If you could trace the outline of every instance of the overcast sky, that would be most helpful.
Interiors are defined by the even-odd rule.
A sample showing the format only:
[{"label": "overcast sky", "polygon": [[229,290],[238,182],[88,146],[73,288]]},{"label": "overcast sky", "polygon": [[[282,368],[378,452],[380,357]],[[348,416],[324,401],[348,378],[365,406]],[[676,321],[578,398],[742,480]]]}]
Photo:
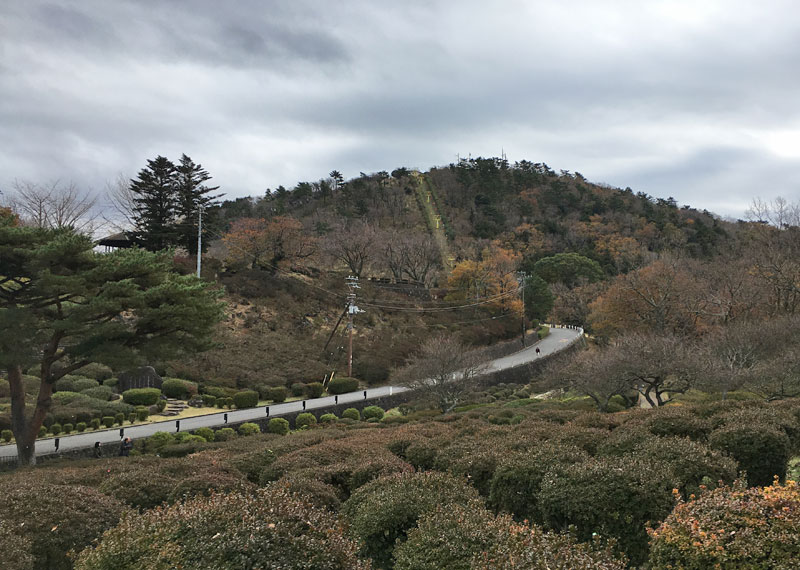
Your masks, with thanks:
[{"label": "overcast sky", "polygon": [[160,154],[177,160],[184,152],[206,168],[229,197],[263,194],[265,189],[324,177],[335,168],[347,177],[404,166],[426,168],[453,162],[460,156],[499,156],[503,150],[511,162],[524,159],[582,173],[588,180],[623,187],[740,218],[753,197],[800,199],[800,10],[792,0],[656,1],[647,0],[411,1],[130,1],[86,0],[66,1],[6,0],[0,3],[0,191],[17,179],[46,182],[61,178],[100,191],[117,176],[134,177],[148,159]]}]

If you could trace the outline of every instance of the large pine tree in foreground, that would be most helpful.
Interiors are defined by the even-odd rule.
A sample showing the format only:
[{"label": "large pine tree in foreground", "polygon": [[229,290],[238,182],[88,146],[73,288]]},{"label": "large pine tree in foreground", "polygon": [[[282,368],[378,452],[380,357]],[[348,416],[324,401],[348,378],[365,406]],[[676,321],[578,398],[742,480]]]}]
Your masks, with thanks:
[{"label": "large pine tree in foreground", "polygon": [[[94,253],[91,239],[72,231],[13,226],[11,218],[0,218],[0,368],[7,370],[11,399],[12,429],[16,440],[20,464],[34,464],[36,436],[50,408],[54,382],[92,362],[104,363],[116,368],[150,362],[209,347],[211,331],[222,315],[218,294],[210,285],[192,276],[181,276],[171,271],[171,263],[167,254],[154,254],[138,248],[106,254]],[[27,404],[22,371],[35,368],[41,378],[38,396],[34,405]]]}]

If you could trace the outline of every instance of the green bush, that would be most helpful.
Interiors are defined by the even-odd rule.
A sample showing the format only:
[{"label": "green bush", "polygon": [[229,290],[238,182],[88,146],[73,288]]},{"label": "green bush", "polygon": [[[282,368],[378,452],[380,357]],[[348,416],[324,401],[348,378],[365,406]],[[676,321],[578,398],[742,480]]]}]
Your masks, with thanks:
[{"label": "green bush", "polygon": [[112,428],[115,422],[115,417],[111,416],[104,416],[102,419],[102,424],[107,428]]},{"label": "green bush", "polygon": [[329,382],[327,388],[328,393],[334,395],[346,393],[355,391],[359,389],[359,382],[357,379],[348,377],[334,377],[334,379]]},{"label": "green bush", "polygon": [[291,393],[295,397],[300,397],[304,395],[306,389],[306,385],[302,383],[293,383],[290,388]]},{"label": "green bush", "polygon": [[477,492],[464,481],[444,473],[424,472],[393,475],[374,480],[358,488],[342,507],[342,512],[350,524],[351,533],[361,543],[361,554],[372,558],[378,568],[390,567],[394,548],[405,541],[407,532],[415,527],[419,518],[441,506],[446,507],[457,505],[470,506],[478,502]]},{"label": "green bush", "polygon": [[190,394],[197,393],[197,387],[194,383],[180,379],[174,378],[165,378],[162,384],[161,390],[168,398],[183,399],[187,399]]},{"label": "green bush", "polygon": [[276,403],[284,402],[287,397],[287,389],[282,386],[277,386],[275,387],[271,387],[268,391],[268,399]]},{"label": "green bush", "polygon": [[84,433],[87,428],[87,424],[84,422],[78,422],[76,425],[76,431],[80,433]]},{"label": "green bush", "polygon": [[125,420],[125,414],[120,412],[120,413],[115,414],[114,419],[115,424],[121,426],[124,424]]},{"label": "green bush", "polygon": [[286,419],[282,418],[272,418],[268,424],[268,429],[270,433],[281,435],[285,435],[289,433],[290,429],[289,423]]},{"label": "green bush", "polygon": [[137,412],[130,412],[127,417],[127,421],[131,424],[132,424],[136,423],[137,419]]},{"label": "green bush", "polygon": [[257,434],[261,432],[259,425],[251,422],[247,422],[239,426],[238,431],[239,435],[246,436]]},{"label": "green bush", "polygon": [[74,429],[74,428],[73,424],[69,423],[65,423],[62,427],[63,433],[68,434],[70,434]]},{"label": "green bush", "polygon": [[89,398],[88,396],[81,394],[77,392],[65,391],[60,391],[52,394],[52,398],[54,402],[60,405],[68,405],[78,401],[85,400]]},{"label": "green bush", "polygon": [[175,442],[175,438],[173,434],[168,432],[157,432],[145,440],[145,449],[149,452],[156,452],[160,449]]},{"label": "green bush", "polygon": [[259,397],[258,392],[250,390],[237,392],[233,397],[233,401],[237,409],[252,408],[258,406]]},{"label": "green bush", "polygon": [[354,408],[346,408],[342,413],[342,418],[350,419],[356,421],[361,421],[361,414],[358,409]]},{"label": "green bush", "polygon": [[747,472],[747,481],[750,486],[768,486],[776,475],[783,480],[785,476],[789,457],[790,445],[788,436],[779,428],[770,425],[750,423],[724,426],[712,432],[709,438],[709,445],[714,449],[727,453],[737,461],[740,469]]},{"label": "green bush", "polygon": [[[31,546],[29,552],[33,559],[33,569],[66,570],[73,568],[68,552],[73,549],[79,551],[101,536],[103,532],[116,524],[125,509],[119,501],[92,488],[76,485],[55,485],[28,474],[16,479],[13,484],[6,483],[0,496],[0,520],[25,542]],[[11,543],[3,542],[2,564],[4,568],[16,568],[9,560],[6,553],[17,541],[16,537]]]},{"label": "green bush", "polygon": [[208,394],[203,394],[201,397],[203,401],[204,406],[209,407],[214,407],[216,404],[217,399],[215,396]]},{"label": "green bush", "polygon": [[711,568],[740,569],[782,569],[797,568],[800,552],[800,495],[796,482],[788,482],[785,486],[777,485],[769,487],[747,489],[743,483],[730,488],[724,487],[703,494],[695,500],[679,504],[657,529],[651,532],[650,568],[657,570],[672,568],[699,569]]},{"label": "green bush", "polygon": [[215,438],[214,430],[210,428],[206,427],[202,427],[194,430],[194,434],[201,437],[208,442],[213,442]]},{"label": "green bush", "polygon": [[49,431],[53,436],[58,435],[62,432],[62,427],[59,423],[54,423],[50,426]]},{"label": "green bush", "polygon": [[54,383],[54,392],[75,392],[79,393],[83,390],[99,386],[99,382],[93,379],[75,375],[66,375]]},{"label": "green bush", "polygon": [[228,397],[227,399],[226,397],[224,402],[226,407],[230,409],[232,409],[234,406],[234,401],[232,397]]},{"label": "green bush", "polygon": [[122,397],[124,402],[133,406],[148,406],[156,404],[160,399],[162,392],[157,388],[135,388],[123,392]]},{"label": "green bush", "polygon": [[47,429],[45,426],[41,426],[39,429],[38,436],[40,438],[42,438],[46,436],[48,432],[47,433]]},{"label": "green bush", "polygon": [[[101,419],[99,418],[94,418],[90,421],[90,425],[93,430],[97,430],[100,428],[101,424]],[[113,422],[113,417],[112,420]]]},{"label": "green bush", "polygon": [[309,398],[317,398],[321,397],[324,391],[324,387],[322,383],[318,382],[314,382],[306,384],[305,389],[306,393]]},{"label": "green bush", "polygon": [[336,415],[332,413],[325,413],[327,414],[322,414],[319,419],[320,423],[323,423],[334,422],[338,419]]},{"label": "green bush", "polygon": [[279,568],[287,570],[313,569],[326,570],[361,570],[366,566],[355,556],[356,545],[345,537],[341,525],[334,514],[322,509],[317,509],[281,488],[273,487],[250,493],[217,494],[210,497],[198,497],[165,509],[157,509],[124,519],[119,526],[105,534],[97,548],[84,550],[76,562],[76,570],[138,570],[144,568]]},{"label": "green bush", "polygon": [[317,420],[313,413],[307,412],[298,414],[295,420],[295,428],[298,429],[305,427],[309,427],[317,424]]},{"label": "green bush", "polygon": [[110,401],[113,394],[112,388],[105,386],[98,386],[96,387],[87,389],[82,391],[81,394],[103,401]]},{"label": "green bush", "polygon": [[226,427],[218,430],[214,433],[214,441],[219,442],[228,441],[234,439],[237,435],[235,430],[232,428]]},{"label": "green bush", "polygon": [[77,372],[81,375],[101,382],[111,378],[113,375],[111,368],[105,365],[98,363],[91,363],[77,370]]},{"label": "green bush", "polygon": [[385,413],[383,409],[377,406],[366,406],[362,411],[362,416],[365,421],[367,421],[374,418],[378,420],[382,419],[384,417]]},{"label": "green bush", "polygon": [[114,389],[118,386],[119,380],[118,378],[110,378],[103,381],[103,386],[106,386],[111,388]]},{"label": "green bush", "polygon": [[668,408],[653,410],[654,415],[648,419],[647,424],[651,433],[658,436],[668,436],[687,437],[697,441],[705,441],[712,429],[711,422],[696,415],[692,409],[666,407]]},{"label": "green bush", "polygon": [[7,443],[8,442],[10,442],[13,436],[13,432],[12,431],[8,429],[4,429],[0,434],[0,438]]},{"label": "green bush", "polygon": [[142,421],[146,421],[149,416],[149,412],[148,408],[144,407],[141,407],[136,409],[136,419],[141,422]]},{"label": "green bush", "polygon": [[218,398],[215,403],[216,407],[220,409],[223,409],[225,405],[225,399],[223,398]]}]

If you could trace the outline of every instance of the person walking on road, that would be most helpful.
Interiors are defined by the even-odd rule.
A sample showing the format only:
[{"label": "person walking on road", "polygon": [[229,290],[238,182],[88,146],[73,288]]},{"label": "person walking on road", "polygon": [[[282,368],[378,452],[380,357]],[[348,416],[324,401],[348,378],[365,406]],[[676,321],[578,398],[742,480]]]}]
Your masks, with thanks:
[{"label": "person walking on road", "polygon": [[538,346],[535,351],[537,356],[541,355],[540,354],[540,349]]},{"label": "person walking on road", "polygon": [[131,441],[130,437],[126,437],[121,444],[120,449],[119,455],[128,457],[130,452],[133,447],[132,441]]}]

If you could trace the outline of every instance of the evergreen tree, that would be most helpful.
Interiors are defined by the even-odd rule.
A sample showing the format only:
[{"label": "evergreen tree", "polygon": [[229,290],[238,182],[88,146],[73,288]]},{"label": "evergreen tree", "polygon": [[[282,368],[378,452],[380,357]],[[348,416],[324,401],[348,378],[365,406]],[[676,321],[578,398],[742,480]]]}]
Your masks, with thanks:
[{"label": "evergreen tree", "polygon": [[211,179],[210,174],[199,164],[195,164],[189,156],[183,154],[176,168],[176,208],[175,212],[177,220],[177,244],[185,248],[191,256],[197,254],[197,235],[198,213],[201,208],[204,214],[203,251],[207,249],[208,239],[206,239],[212,220],[207,216],[210,207],[219,205],[217,199],[222,195],[209,195],[220,187],[206,187],[205,182]]},{"label": "evergreen tree", "polygon": [[178,205],[177,192],[177,184],[178,178],[175,165],[162,155],[155,158],[147,161],[147,167],[140,171],[137,178],[131,180],[131,190],[134,195],[134,204],[133,213],[135,228],[135,239],[141,246],[150,251],[157,251],[177,245],[178,235],[175,225]]},{"label": "evergreen tree", "polygon": [[[34,464],[36,436],[51,405],[55,381],[94,361],[118,368],[147,363],[210,347],[210,333],[223,315],[217,292],[194,276],[181,276],[172,271],[169,256],[164,253],[154,254],[138,248],[104,254],[94,253],[91,239],[67,229],[55,230],[0,223],[0,368],[6,369],[11,399],[12,430],[16,439],[20,464]],[[22,371],[36,368],[41,378],[38,396],[32,405],[27,405]]]}]

